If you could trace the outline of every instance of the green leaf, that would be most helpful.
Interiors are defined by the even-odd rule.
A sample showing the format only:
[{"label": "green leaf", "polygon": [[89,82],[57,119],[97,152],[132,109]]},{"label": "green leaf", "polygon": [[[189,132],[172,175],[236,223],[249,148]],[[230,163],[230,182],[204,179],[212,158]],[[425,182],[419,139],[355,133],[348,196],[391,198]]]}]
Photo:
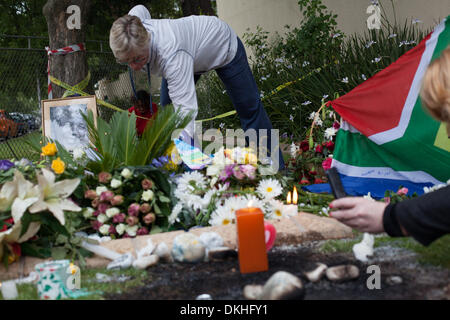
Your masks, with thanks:
[{"label": "green leaf", "polygon": [[66,258],[68,251],[68,250],[63,247],[55,247],[51,249],[51,255],[54,260],[60,260]]},{"label": "green leaf", "polygon": [[162,213],[158,205],[156,203],[153,205],[154,211],[155,209],[155,214],[160,215]]},{"label": "green leaf", "polygon": [[153,225],[151,230],[149,234],[151,235],[154,234],[161,233],[163,231],[159,226],[155,225]]},{"label": "green leaf", "polygon": [[28,211],[24,213],[21,219],[22,226],[20,234],[20,238],[21,237],[25,234],[29,227],[29,226],[33,219],[32,215],[28,212]]},{"label": "green leaf", "polygon": [[164,203],[170,203],[171,201],[168,197],[161,195],[160,194],[159,199],[160,201]]}]

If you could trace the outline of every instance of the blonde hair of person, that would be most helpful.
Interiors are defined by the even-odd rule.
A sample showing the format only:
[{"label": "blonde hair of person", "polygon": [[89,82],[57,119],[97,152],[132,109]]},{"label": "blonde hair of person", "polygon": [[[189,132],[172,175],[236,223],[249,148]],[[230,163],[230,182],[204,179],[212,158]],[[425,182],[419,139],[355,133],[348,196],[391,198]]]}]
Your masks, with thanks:
[{"label": "blonde hair of person", "polygon": [[129,15],[125,15],[115,21],[112,26],[110,31],[109,42],[114,55],[119,61],[125,61],[130,58],[130,54],[141,54],[146,48],[148,51],[148,45],[150,37],[147,31],[138,17]]},{"label": "blonde hair of person", "polygon": [[429,66],[424,75],[421,92],[421,98],[424,106],[435,119],[447,123],[447,132],[450,136],[450,63],[450,46],[448,46],[441,54],[439,58],[435,59]]}]

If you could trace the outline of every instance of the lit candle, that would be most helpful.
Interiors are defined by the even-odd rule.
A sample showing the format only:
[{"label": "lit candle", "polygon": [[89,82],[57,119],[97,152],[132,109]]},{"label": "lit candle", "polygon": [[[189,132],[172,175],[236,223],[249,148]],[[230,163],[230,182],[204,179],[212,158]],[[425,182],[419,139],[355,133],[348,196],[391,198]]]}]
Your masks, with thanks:
[{"label": "lit candle", "polygon": [[287,201],[286,199],[287,204],[291,204],[291,191],[289,191],[287,197]]},{"label": "lit candle", "polygon": [[1,290],[3,297],[4,300],[10,300],[15,299],[18,297],[18,293],[16,285],[17,284],[13,281],[5,281],[7,282],[0,283]]},{"label": "lit candle", "polygon": [[264,215],[260,208],[248,207],[236,211],[237,229],[238,254],[241,273],[248,273],[259,272],[268,270],[268,262],[265,238]]},{"label": "lit candle", "polygon": [[296,188],[294,185],[293,194],[293,204],[296,205],[297,205],[298,199],[298,193]]}]

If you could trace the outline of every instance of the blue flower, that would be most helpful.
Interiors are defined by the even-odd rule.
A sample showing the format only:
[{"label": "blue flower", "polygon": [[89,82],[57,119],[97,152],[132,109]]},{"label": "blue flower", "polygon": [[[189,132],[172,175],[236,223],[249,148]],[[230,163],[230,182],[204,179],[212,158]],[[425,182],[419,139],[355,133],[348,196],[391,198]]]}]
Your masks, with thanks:
[{"label": "blue flower", "polygon": [[10,162],[12,161],[6,160],[0,160],[0,170],[3,171],[9,170],[10,168],[14,167],[14,163]]}]

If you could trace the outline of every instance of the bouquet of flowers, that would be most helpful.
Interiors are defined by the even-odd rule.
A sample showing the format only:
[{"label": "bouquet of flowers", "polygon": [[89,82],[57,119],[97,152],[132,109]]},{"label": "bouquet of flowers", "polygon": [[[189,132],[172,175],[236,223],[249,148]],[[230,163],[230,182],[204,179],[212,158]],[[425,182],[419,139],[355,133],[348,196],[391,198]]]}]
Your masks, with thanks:
[{"label": "bouquet of flowers", "polygon": [[169,223],[173,226],[179,226],[186,229],[193,226],[226,225],[235,222],[235,211],[250,205],[261,208],[267,219],[293,215],[297,213],[297,206],[285,205],[278,199],[283,193],[282,184],[287,184],[282,178],[273,173],[268,179],[260,173],[267,173],[267,168],[263,168],[257,161],[256,155],[248,148],[235,148],[233,149],[222,149],[214,155],[212,164],[207,167],[205,172],[197,171],[187,172],[176,178],[174,196],[176,203],[169,217]]},{"label": "bouquet of flowers", "polygon": [[84,194],[84,201],[87,205],[83,210],[83,217],[90,221],[92,228],[102,236],[109,236],[114,239],[132,237],[159,232],[167,228],[167,217],[170,212],[170,185],[167,177],[161,170],[148,166],[130,167],[119,168],[111,173],[101,172],[97,175],[92,177],[87,183],[88,187]]}]

